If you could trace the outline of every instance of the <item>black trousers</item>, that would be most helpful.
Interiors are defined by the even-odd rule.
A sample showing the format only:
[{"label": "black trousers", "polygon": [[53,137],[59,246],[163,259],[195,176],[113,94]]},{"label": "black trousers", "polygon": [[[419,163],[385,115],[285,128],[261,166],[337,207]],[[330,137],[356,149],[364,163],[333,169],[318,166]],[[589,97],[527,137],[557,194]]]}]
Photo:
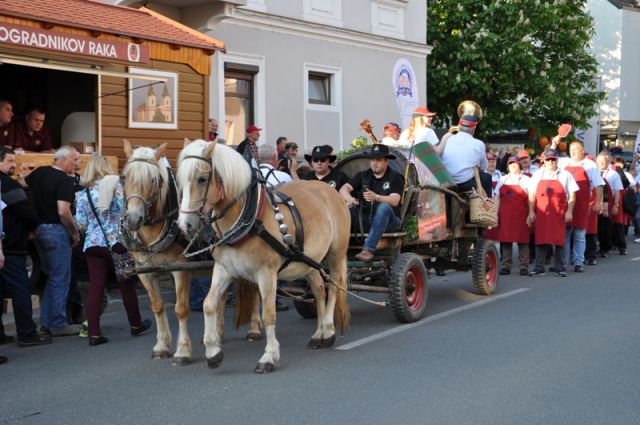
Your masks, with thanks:
[{"label": "black trousers", "polygon": [[607,253],[611,249],[612,245],[612,241],[613,227],[610,218],[599,214],[598,219],[598,235],[599,251],[602,253]]},{"label": "black trousers", "polygon": [[[484,190],[488,197],[492,197],[492,176],[485,172],[479,172],[481,184]],[[458,184],[457,185],[459,191],[467,191],[472,188],[476,188],[476,183],[475,176],[469,180],[465,182]]]},{"label": "black trousers", "polygon": [[598,241],[598,236],[595,234],[587,234],[586,237],[585,260],[595,260],[596,256]]},{"label": "black trousers", "polygon": [[618,250],[623,251],[627,249],[627,246],[625,237],[626,233],[624,224],[612,224],[612,245],[618,248]]}]

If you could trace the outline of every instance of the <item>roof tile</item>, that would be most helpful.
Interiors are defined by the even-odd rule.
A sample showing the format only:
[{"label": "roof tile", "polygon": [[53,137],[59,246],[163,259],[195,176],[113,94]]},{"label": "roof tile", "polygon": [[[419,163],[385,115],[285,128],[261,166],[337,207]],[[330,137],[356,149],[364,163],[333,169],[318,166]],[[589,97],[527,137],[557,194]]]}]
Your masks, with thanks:
[{"label": "roof tile", "polygon": [[36,20],[79,28],[97,30],[102,32],[206,49],[211,50],[215,49],[224,50],[224,43],[207,36],[146,8],[135,9],[127,7],[103,3],[93,0],[1,0],[0,5],[0,14]]}]

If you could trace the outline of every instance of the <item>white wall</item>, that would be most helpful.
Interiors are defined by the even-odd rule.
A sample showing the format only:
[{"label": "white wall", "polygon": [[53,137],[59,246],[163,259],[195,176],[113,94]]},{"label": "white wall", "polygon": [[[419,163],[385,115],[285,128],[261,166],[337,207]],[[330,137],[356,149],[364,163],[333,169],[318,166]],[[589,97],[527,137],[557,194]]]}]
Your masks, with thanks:
[{"label": "white wall", "polygon": [[622,23],[622,60],[621,65],[622,73],[621,78],[620,101],[620,120],[625,121],[635,121],[640,122],[640,12],[628,11],[623,12]]}]

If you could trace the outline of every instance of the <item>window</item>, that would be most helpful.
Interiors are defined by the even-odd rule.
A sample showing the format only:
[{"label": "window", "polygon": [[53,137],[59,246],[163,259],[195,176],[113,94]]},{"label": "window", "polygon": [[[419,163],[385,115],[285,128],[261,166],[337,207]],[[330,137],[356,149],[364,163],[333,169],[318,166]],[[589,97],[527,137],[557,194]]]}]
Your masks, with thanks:
[{"label": "window", "polygon": [[341,27],[343,26],[342,19],[342,0],[303,0],[303,19],[310,21],[333,26]]},{"label": "window", "polygon": [[406,5],[396,0],[378,0],[371,3],[372,9],[372,32],[375,34],[389,36],[402,39],[405,39],[404,17],[404,13]]},{"label": "window", "polygon": [[308,75],[308,100],[310,104],[331,105],[331,74],[310,71]]},{"label": "window", "polygon": [[238,145],[245,137],[245,131],[248,126],[254,124],[255,115],[254,112],[254,78],[258,70],[257,67],[225,63],[224,82],[225,116],[225,133],[228,145]]}]

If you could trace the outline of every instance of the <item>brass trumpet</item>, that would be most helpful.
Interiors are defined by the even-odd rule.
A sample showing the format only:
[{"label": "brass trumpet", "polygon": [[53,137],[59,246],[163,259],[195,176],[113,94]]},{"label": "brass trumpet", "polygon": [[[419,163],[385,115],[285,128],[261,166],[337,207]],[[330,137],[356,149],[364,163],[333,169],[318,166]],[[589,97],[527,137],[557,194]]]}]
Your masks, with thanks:
[{"label": "brass trumpet", "polygon": [[[459,104],[457,109],[457,113],[460,119],[464,115],[472,115],[476,117],[479,123],[483,118],[483,113],[482,109],[479,104],[474,101],[470,100],[465,100]],[[459,126],[456,125],[451,127],[448,132],[455,134],[459,132]]]}]

